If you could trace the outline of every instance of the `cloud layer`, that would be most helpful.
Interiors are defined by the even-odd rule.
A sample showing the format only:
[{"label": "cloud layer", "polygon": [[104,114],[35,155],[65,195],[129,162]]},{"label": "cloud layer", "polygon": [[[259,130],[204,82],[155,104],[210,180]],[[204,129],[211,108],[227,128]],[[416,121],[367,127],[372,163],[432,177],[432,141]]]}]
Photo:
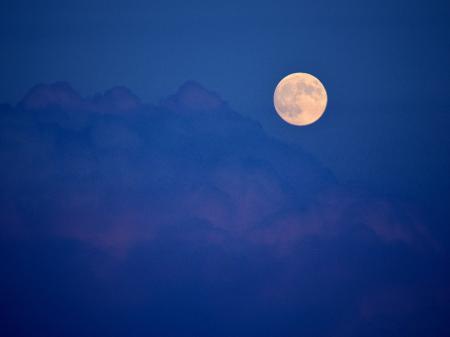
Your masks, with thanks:
[{"label": "cloud layer", "polygon": [[[302,149],[271,138],[259,124],[233,111],[223,99],[194,82],[187,82],[174,94],[155,106],[145,105],[126,88],[117,87],[90,98],[83,98],[65,82],[35,86],[16,107],[1,106],[0,147],[2,187],[0,213],[4,260],[12,256],[17,263],[4,267],[10,276],[2,282],[2,293],[13,293],[2,309],[7,314],[10,332],[26,335],[41,328],[49,335],[90,334],[95,328],[104,336],[114,336],[117,331],[132,331],[127,335],[196,336],[291,336],[306,335],[364,336],[393,335],[424,336],[426,332],[440,333],[449,294],[438,241],[430,234],[427,219],[415,205],[365,191],[352,189],[338,183],[330,171]],[[38,302],[45,302],[43,312],[68,320],[68,302],[74,301],[76,327],[69,333],[66,326],[56,326],[44,315],[36,326],[28,317],[39,313],[30,305],[22,312],[26,298],[25,293]],[[438,319],[427,324],[412,320],[421,316],[428,323],[432,312]],[[38,278],[44,283],[44,294],[34,288]],[[76,278],[81,290],[63,273],[64,269]],[[121,317],[121,321],[107,324],[108,315]],[[60,286],[68,290],[63,294],[52,288]],[[95,312],[85,309],[89,302]],[[25,276],[36,279],[27,283]]]}]

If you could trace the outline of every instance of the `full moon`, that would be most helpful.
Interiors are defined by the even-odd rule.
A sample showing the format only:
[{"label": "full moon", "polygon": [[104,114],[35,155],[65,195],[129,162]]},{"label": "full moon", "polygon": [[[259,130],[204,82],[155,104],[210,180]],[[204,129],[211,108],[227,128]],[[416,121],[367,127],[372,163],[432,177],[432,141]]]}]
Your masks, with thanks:
[{"label": "full moon", "polygon": [[309,125],[317,121],[323,114],[326,108],[327,102],[327,93],[322,83],[315,77],[307,73],[293,73],[283,78],[276,87],[274,94],[274,106],[279,116],[288,123],[299,126]]}]

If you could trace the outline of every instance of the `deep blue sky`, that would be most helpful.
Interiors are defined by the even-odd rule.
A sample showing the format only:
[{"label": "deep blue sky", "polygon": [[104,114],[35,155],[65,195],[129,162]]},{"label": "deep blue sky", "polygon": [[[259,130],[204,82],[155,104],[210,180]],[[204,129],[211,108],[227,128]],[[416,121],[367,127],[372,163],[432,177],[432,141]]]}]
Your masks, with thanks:
[{"label": "deep blue sky", "polygon": [[[0,335],[17,336],[259,336],[449,336],[450,298],[450,230],[449,226],[450,178],[450,7],[447,1],[185,1],[3,0],[0,5],[0,104],[0,152],[0,256],[1,262],[0,281]],[[316,124],[299,128],[284,123],[275,113],[272,100],[274,89],[279,80],[291,72],[308,72],[318,77],[327,88],[329,102],[326,113]]]}]

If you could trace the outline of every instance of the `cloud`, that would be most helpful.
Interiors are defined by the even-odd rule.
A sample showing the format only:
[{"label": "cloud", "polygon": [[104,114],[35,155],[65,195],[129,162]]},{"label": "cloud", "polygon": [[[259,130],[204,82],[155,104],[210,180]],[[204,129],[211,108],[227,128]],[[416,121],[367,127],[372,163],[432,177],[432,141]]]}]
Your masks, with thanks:
[{"label": "cloud", "polygon": [[[38,294],[23,282],[22,275],[35,275],[73,290],[62,294],[53,286],[43,296],[45,303],[75,303],[71,309],[85,316],[85,305],[93,298],[94,313],[85,319],[108,325],[97,313],[105,311],[104,303],[113,303],[112,314],[122,317],[115,327],[141,335],[183,335],[174,325],[167,310],[191,317],[186,321],[180,315],[176,322],[185,322],[189,331],[198,336],[213,335],[211,328],[200,329],[205,321],[217,327],[218,336],[264,334],[289,336],[310,334],[309,325],[316,336],[337,335],[349,336],[374,335],[363,322],[386,326],[388,316],[400,323],[407,316],[423,314],[427,299],[448,293],[443,280],[437,293],[419,288],[421,283],[432,285],[432,279],[447,280],[436,239],[430,232],[428,219],[414,203],[352,188],[338,182],[331,172],[312,156],[300,148],[274,139],[257,123],[232,110],[222,98],[194,82],[187,82],[173,95],[154,106],[144,104],[126,88],[117,87],[90,98],[83,98],[66,83],[35,86],[16,107],[0,106],[0,160],[7,165],[0,166],[0,208],[2,257],[6,262],[12,256],[17,263],[5,267],[10,279],[3,280],[2,291],[17,291],[13,303],[22,303],[21,293]],[[43,309],[64,320],[71,315],[43,303]],[[442,300],[432,311],[438,316],[446,309]],[[396,297],[389,295],[406,282],[410,285]],[[20,322],[20,315],[8,310],[10,322]],[[78,278],[80,292],[75,288],[68,274]],[[386,307],[397,306],[402,313],[394,315]],[[82,324],[73,333],[88,334]],[[30,317],[38,312],[28,307]],[[415,291],[423,295],[411,298]]]},{"label": "cloud", "polygon": [[25,96],[19,104],[20,107],[27,110],[33,110],[44,109],[54,107],[58,107],[64,110],[75,110],[84,108],[81,96],[66,82],[58,82],[51,84],[40,84],[33,87]]},{"label": "cloud", "polygon": [[118,86],[110,89],[106,91],[103,95],[99,94],[95,95],[90,101],[91,109],[98,112],[109,113],[123,113],[135,111],[141,107],[141,103],[140,99],[136,96],[127,88],[122,86]]},{"label": "cloud", "polygon": [[57,82],[50,84],[40,84],[32,87],[19,104],[19,107],[24,110],[43,110],[52,108],[56,109],[60,109],[67,112],[78,111],[87,111],[112,114],[123,113],[134,111],[140,108],[141,104],[140,100],[127,88],[122,86],[115,87],[108,90],[103,94],[97,94],[90,98],[82,98],[67,82]]},{"label": "cloud", "polygon": [[177,111],[208,111],[209,113],[224,106],[225,102],[216,94],[205,89],[199,84],[193,81],[189,81],[180,86],[175,94],[162,101],[161,105]]}]

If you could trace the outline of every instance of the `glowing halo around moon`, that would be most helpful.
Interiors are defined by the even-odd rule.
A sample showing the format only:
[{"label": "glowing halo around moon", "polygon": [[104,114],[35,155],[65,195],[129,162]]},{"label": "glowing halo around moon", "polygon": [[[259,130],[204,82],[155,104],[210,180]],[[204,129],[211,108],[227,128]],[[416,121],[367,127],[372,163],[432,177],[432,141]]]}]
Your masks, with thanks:
[{"label": "glowing halo around moon", "polygon": [[283,78],[278,84],[274,93],[274,105],[278,114],[283,120],[292,125],[303,126],[311,124],[317,121],[323,114],[327,105],[327,94],[325,88],[319,79],[307,73],[293,73]]}]

